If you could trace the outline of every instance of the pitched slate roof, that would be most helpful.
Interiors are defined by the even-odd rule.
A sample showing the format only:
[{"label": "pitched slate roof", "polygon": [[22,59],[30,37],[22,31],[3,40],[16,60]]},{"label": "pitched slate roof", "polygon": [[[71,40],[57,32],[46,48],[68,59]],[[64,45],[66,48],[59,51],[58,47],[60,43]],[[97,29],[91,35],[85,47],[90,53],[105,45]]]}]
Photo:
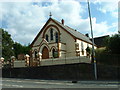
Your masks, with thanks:
[{"label": "pitched slate roof", "polygon": [[105,47],[105,40],[108,36],[109,38],[109,35],[104,35],[106,36],[96,37],[95,36],[94,41],[98,48],[99,47],[100,48],[101,47]]},{"label": "pitched slate roof", "polygon": [[71,34],[78,39],[85,41],[91,44],[92,44],[92,42],[89,37],[88,37],[81,33],[76,30],[73,29],[65,25],[64,25],[56,20],[52,19],[53,20],[57,23],[62,27],[65,29]]}]

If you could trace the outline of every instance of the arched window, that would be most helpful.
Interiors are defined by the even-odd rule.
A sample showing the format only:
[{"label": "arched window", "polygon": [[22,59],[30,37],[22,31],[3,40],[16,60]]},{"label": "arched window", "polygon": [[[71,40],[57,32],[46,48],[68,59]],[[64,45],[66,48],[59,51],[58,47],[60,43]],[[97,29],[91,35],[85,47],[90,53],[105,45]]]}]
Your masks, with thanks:
[{"label": "arched window", "polygon": [[52,52],[53,57],[55,58],[55,49],[53,49]]},{"label": "arched window", "polygon": [[53,29],[51,27],[50,31],[50,35],[52,41],[53,39]]},{"label": "arched window", "polygon": [[58,33],[56,31],[55,38],[56,43],[58,43]]},{"label": "arched window", "polygon": [[82,55],[84,55],[84,46],[82,41],[81,43],[81,47]]},{"label": "arched window", "polygon": [[37,51],[35,51],[34,54],[35,54],[35,58],[37,58]]},{"label": "arched window", "polygon": [[52,52],[53,58],[58,58],[58,52],[53,48]]},{"label": "arched window", "polygon": [[46,33],[46,38],[47,42],[49,42],[48,35]]}]

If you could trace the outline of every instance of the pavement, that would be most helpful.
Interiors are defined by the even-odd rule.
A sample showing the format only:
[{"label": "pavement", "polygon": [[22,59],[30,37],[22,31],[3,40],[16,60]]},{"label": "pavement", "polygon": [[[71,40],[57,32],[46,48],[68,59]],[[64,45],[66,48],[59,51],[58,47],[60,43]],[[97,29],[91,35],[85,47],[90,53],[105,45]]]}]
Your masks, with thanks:
[{"label": "pavement", "polygon": [[2,83],[0,83],[0,86],[3,88],[40,88],[49,89],[53,88],[51,89],[56,88],[65,88],[63,89],[68,88],[109,88],[109,90],[111,89],[112,90],[114,89],[119,90],[120,88],[120,82],[118,81],[77,81],[77,83],[74,83],[71,81],[55,80],[47,80],[31,79],[24,79],[8,78],[2,78],[1,81],[2,79]]}]

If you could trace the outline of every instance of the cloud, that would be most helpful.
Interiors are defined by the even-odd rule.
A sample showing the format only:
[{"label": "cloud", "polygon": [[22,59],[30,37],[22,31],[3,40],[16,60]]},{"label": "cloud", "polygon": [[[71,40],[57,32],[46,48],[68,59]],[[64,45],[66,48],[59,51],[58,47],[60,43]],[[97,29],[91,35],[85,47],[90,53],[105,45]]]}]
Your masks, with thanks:
[{"label": "cloud", "polygon": [[117,25],[117,23],[113,23],[110,25],[108,25],[106,21],[100,23],[96,23],[96,19],[93,20],[93,24],[94,36],[96,37],[101,36],[114,34],[118,32]]},{"label": "cloud", "polygon": [[92,3],[96,4],[100,4],[98,5],[102,6],[98,8],[99,12],[100,10],[101,12],[106,14],[107,13],[111,13],[111,17],[112,16],[116,18],[118,18],[118,0],[112,0],[108,2],[104,0],[102,1],[98,0],[98,1]]},{"label": "cloud", "polygon": [[[108,25],[107,21],[105,21],[98,23],[97,22],[96,18],[94,18],[96,17],[92,18],[92,28],[94,36],[95,37],[101,36],[114,34],[118,32],[118,23],[116,22],[117,23],[113,23],[110,25]],[[80,19],[80,22],[78,26],[74,26],[72,27],[77,28],[78,31],[84,33],[84,34],[89,33],[90,38],[91,36],[91,30],[90,25],[89,18],[85,19]]]},{"label": "cloud", "polygon": [[2,21],[7,23],[7,27],[6,29],[11,35],[12,33],[12,38],[16,41],[21,42],[19,43],[25,44],[30,43],[30,42],[35,36],[39,31],[41,26],[42,26],[46,19],[44,13],[43,9],[41,9],[41,8],[37,6],[33,6],[33,4],[29,2],[30,3],[21,3],[23,2],[18,3],[6,2],[7,3],[3,3],[2,6],[3,11],[2,13],[2,17],[3,15]]},{"label": "cloud", "polygon": [[[65,25],[67,25],[73,28],[78,30],[82,33],[90,33],[89,18],[84,19],[82,18],[82,14],[85,13],[85,9],[84,6],[82,6],[80,2],[76,1],[71,1],[67,2],[61,1],[54,1],[56,2],[50,1],[52,2],[6,2],[0,3],[3,6],[1,7],[0,5],[0,11],[2,14],[2,18],[0,18],[0,19],[2,22],[2,27],[4,28],[11,34],[14,41],[20,42],[22,44],[26,44],[31,43],[38,33],[43,26],[49,18],[49,12],[51,11],[53,16],[52,17],[59,21],[62,19],[66,20],[65,21]],[[115,25],[114,25],[110,27],[107,23],[106,21],[105,21],[98,23],[95,17],[92,18],[93,23],[93,27],[94,33],[95,36],[104,35],[108,33],[108,32],[112,32],[114,31],[109,31],[109,29],[114,28],[115,28]]]},{"label": "cloud", "polygon": [[[3,18],[2,16],[2,21],[3,29],[7,24],[6,30],[11,34],[12,34],[12,39],[13,37],[14,41],[17,41],[23,44],[26,44],[31,42],[35,37],[45,23],[49,17],[49,12],[51,11],[53,15],[56,19],[60,19],[65,18],[67,22],[68,22],[71,17],[71,21],[73,21],[75,23],[76,23],[75,20],[76,20],[81,17],[80,16],[79,13],[82,12],[82,9],[79,3],[80,2],[73,1],[69,2],[65,2],[61,1],[62,2],[51,2],[50,6],[49,3],[37,2],[39,3],[27,2],[4,2],[2,3],[2,7],[1,11]],[[81,11],[78,9],[76,8],[80,8],[81,10]],[[78,18],[76,19],[72,18],[74,17]],[[70,17],[68,17],[69,15]],[[4,25],[5,23],[6,25]]]}]

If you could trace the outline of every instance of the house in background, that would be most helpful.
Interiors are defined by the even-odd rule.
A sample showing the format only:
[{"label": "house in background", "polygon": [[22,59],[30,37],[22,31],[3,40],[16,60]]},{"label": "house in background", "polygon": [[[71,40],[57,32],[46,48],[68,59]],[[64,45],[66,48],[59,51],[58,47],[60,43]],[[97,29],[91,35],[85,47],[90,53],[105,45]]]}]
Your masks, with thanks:
[{"label": "house in background", "polygon": [[24,60],[25,58],[25,54],[18,54],[17,59],[20,60]]},{"label": "house in background", "polygon": [[[35,38],[31,44],[32,52],[31,50],[32,54],[32,56],[34,59],[37,55],[37,53],[41,53],[42,57],[42,59],[57,58],[73,57],[80,56],[87,56],[86,48],[88,47],[92,47],[92,43],[90,39],[90,38],[83,34],[82,34],[76,30],[73,29],[65,25],[65,23],[63,19],[59,22],[54,19],[50,17],[49,19],[38,34]],[[95,47],[96,49],[96,46]]]},{"label": "house in background", "polygon": [[[104,35],[106,36],[96,37],[94,38],[94,42],[97,46],[97,48],[104,48],[105,46],[105,39],[109,37],[109,35]],[[91,38],[91,40],[92,40],[92,39]]]}]

